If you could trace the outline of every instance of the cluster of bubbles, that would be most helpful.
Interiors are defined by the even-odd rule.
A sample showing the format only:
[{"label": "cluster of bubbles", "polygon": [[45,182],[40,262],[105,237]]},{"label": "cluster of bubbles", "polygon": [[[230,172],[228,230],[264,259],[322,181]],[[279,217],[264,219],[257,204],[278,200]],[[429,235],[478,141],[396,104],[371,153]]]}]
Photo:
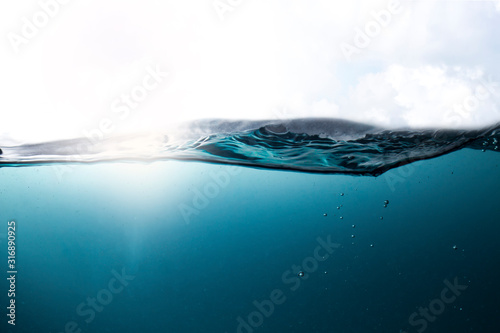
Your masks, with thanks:
[{"label": "cluster of bubbles", "polygon": [[[383,201],[383,207],[386,208],[387,208],[389,204],[389,199],[388,201],[387,199]],[[339,210],[344,206],[341,204],[336,207],[337,209],[338,210]],[[328,215],[329,214],[325,212],[322,216],[327,217]],[[341,196],[343,196],[346,195],[342,192],[338,194]],[[343,220],[344,218],[343,216],[339,216],[339,219]],[[356,224],[352,224],[352,228],[356,228]],[[356,237],[353,233],[351,236],[351,238],[355,238]],[[379,219],[382,220],[383,220],[383,216],[380,216]],[[370,247],[374,247],[374,244],[370,244]],[[299,276],[301,276],[300,273],[299,271]],[[354,242],[351,243],[354,245]]]},{"label": "cluster of bubbles", "polygon": [[[389,204],[389,200],[387,199],[383,201],[383,208],[387,208]],[[297,277],[304,277],[305,273],[303,271],[299,271],[297,275],[299,276]],[[454,251],[458,250],[458,246],[453,244],[452,248]],[[336,207],[338,211],[339,210],[341,209],[343,205],[341,203],[340,205]],[[352,224],[351,226],[354,230],[356,228],[356,224]],[[351,234],[352,239],[356,238],[356,234]],[[372,243],[368,245],[372,248],[374,247],[374,243]],[[493,141],[494,144],[498,144],[497,143],[496,137]],[[344,192],[340,193],[340,196],[344,196]],[[329,215],[326,213],[322,215],[326,217]],[[385,218],[382,216],[380,216],[380,220],[382,220]],[[343,219],[343,215],[338,217],[342,220]],[[353,246],[356,243],[352,242]],[[327,271],[325,271],[324,274],[327,274]],[[494,149],[497,149],[496,145]]]},{"label": "cluster of bubbles", "polygon": [[[498,142],[497,138],[494,137],[491,142],[492,147],[493,146],[494,146],[494,150],[498,150]],[[490,144],[490,143],[487,138],[486,141],[483,142],[483,146],[486,147]],[[485,152],[486,150],[487,149],[482,149],[482,152]]]},{"label": "cluster of bubbles", "polygon": [[[305,274],[304,271],[299,271],[297,274],[298,277],[304,277]],[[328,274],[328,272],[326,271],[324,271],[324,274]],[[327,290],[327,288],[324,289]]]}]

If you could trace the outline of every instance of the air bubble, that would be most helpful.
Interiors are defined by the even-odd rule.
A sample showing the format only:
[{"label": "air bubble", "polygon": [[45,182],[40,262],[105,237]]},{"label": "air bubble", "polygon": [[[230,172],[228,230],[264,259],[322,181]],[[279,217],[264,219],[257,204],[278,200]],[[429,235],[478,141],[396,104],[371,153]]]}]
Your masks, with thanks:
[{"label": "air bubble", "polygon": [[327,215],[327,213],[324,213],[323,216],[326,217]]},{"label": "air bubble", "polygon": [[374,244],[370,244],[370,247],[374,247]]},{"label": "air bubble", "polygon": [[355,235],[351,235],[351,238],[355,238]]},{"label": "air bubble", "polygon": [[340,196],[344,196],[344,195],[343,191],[341,194],[340,192]]},{"label": "air bubble", "polygon": [[357,227],[353,224],[352,227],[353,228]]},{"label": "air bubble", "polygon": [[453,250],[457,250],[459,248],[455,245],[451,248],[453,248]]},{"label": "air bubble", "polygon": [[383,216],[382,217],[381,215],[380,220],[383,220]]},{"label": "air bubble", "polygon": [[340,219],[343,219],[343,216],[340,216]]},{"label": "air bubble", "polygon": [[303,271],[300,271],[298,274],[299,277],[304,277],[304,275],[305,275]]}]

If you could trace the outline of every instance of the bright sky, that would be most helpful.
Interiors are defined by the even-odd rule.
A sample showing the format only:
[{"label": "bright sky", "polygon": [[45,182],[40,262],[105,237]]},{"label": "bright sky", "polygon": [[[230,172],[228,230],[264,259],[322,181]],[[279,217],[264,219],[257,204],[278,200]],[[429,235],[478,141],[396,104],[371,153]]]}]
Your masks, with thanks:
[{"label": "bright sky", "polygon": [[479,127],[500,121],[500,37],[500,1],[424,0],[415,1],[251,0],[199,0],[185,1],[129,0],[86,1],[68,0],[21,1],[3,1],[0,5],[0,27],[3,38],[0,47],[0,138],[5,142],[32,142],[89,135],[108,135],[148,129],[163,129],[178,121],[201,118],[275,119],[297,117],[329,117],[349,119],[390,127]]}]

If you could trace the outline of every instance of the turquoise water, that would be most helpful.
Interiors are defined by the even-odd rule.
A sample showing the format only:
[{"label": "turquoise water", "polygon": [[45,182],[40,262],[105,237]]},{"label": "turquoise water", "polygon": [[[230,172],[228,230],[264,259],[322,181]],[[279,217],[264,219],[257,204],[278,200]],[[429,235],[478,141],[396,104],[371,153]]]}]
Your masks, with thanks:
[{"label": "turquoise water", "polygon": [[498,328],[499,270],[500,156],[496,151],[464,148],[441,156],[396,167],[375,177],[344,174],[319,174],[194,162],[179,161],[34,164],[28,167],[0,167],[0,245],[3,249],[4,273],[7,277],[7,221],[16,221],[16,327],[7,323],[9,282],[5,279],[1,282],[3,311],[2,332],[394,332],[495,332]]}]

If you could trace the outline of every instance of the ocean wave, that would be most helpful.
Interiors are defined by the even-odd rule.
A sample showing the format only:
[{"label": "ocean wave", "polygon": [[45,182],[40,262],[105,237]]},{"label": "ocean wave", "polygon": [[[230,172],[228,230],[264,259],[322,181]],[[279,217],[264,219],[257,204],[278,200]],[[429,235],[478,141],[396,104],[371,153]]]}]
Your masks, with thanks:
[{"label": "ocean wave", "polygon": [[451,130],[447,129],[408,129],[390,130],[345,120],[309,118],[305,119],[243,121],[217,119],[193,121],[171,129],[164,133],[153,133],[105,138],[85,138],[12,146],[2,146],[0,141],[0,167],[35,165],[51,163],[92,163],[108,161],[132,161],[185,160],[240,165],[244,166],[316,173],[339,173],[377,176],[393,168],[417,161],[440,156],[464,148],[498,151],[500,124],[480,129]]}]

